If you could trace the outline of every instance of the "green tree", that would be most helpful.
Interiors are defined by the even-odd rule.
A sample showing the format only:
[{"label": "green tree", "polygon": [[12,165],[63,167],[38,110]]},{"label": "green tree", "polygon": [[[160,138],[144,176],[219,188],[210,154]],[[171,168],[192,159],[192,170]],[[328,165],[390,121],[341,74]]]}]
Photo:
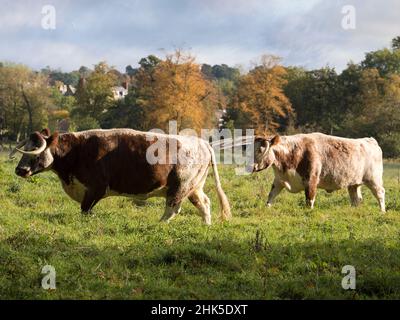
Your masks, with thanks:
[{"label": "green tree", "polygon": [[392,40],[392,48],[393,52],[395,50],[399,50],[400,48],[400,36],[398,36],[393,39]]},{"label": "green tree", "polygon": [[64,95],[57,89],[57,86],[53,86],[51,89],[51,101],[50,106],[48,112],[48,126],[51,131],[57,130],[57,125],[58,121],[65,119],[69,119],[71,111],[73,110],[76,104],[76,100],[74,96]]},{"label": "green tree", "polygon": [[116,85],[117,81],[115,73],[110,70],[112,70],[105,62],[101,62],[95,66],[94,71],[86,78],[81,78],[76,93],[76,106],[71,113],[73,120],[79,130],[88,129],[92,126],[98,128],[103,115],[115,102],[113,98],[112,87]]},{"label": "green tree", "polygon": [[147,56],[149,57],[143,58],[139,61],[139,64],[142,70],[144,70],[149,71],[154,69],[161,61],[161,59],[156,56],[152,55]]},{"label": "green tree", "polygon": [[146,110],[138,102],[138,96],[135,90],[130,90],[127,96],[123,99],[117,101],[103,116],[101,122],[101,126],[104,128],[132,128],[138,130],[147,130],[150,128],[146,126]]},{"label": "green tree", "polygon": [[391,74],[400,74],[400,50],[393,50],[386,48],[384,49],[367,53],[364,60],[362,61],[361,66],[365,69],[371,69],[376,68],[381,76],[387,76]]},{"label": "green tree", "polygon": [[385,77],[381,76],[378,69],[365,69],[360,72],[357,92],[353,92],[352,104],[347,111],[346,116],[343,122],[343,135],[353,137],[373,137],[377,139],[383,149],[385,157],[398,157],[400,153],[400,76],[396,74],[391,74]]},{"label": "green tree", "polygon": [[342,85],[339,77],[333,68],[326,67],[318,70],[305,71],[304,69],[294,68],[288,69],[288,83],[285,87],[285,92],[291,102],[296,115],[296,124],[306,130],[317,130],[332,134],[339,132],[345,106],[342,95]]},{"label": "green tree", "polygon": [[133,68],[131,65],[128,65],[127,67],[126,65],[125,72],[130,78],[133,78],[134,77],[138,70],[137,68]]},{"label": "green tree", "polygon": [[59,70],[53,70],[49,67],[47,67],[43,69],[42,68],[41,73],[48,77],[50,85],[54,85],[57,82],[62,82],[63,84],[75,86],[78,84],[79,79],[80,75],[78,71],[67,72],[63,72]]},{"label": "green tree", "polygon": [[0,70],[0,94],[1,108],[0,112],[3,120],[3,129],[7,132],[10,137],[18,140],[21,135],[24,136],[35,130],[37,130],[47,123],[47,119],[48,109],[50,105],[50,92],[46,76],[40,73],[31,71],[27,66],[9,64],[4,66]]}]

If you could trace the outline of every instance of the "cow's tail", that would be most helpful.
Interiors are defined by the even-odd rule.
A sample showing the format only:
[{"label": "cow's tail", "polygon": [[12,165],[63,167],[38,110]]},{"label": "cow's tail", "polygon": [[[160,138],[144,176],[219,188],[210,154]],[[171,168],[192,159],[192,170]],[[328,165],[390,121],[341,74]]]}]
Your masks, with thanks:
[{"label": "cow's tail", "polygon": [[216,159],[215,154],[213,148],[209,145],[208,145],[211,155],[211,163],[213,170],[214,178],[216,185],[217,192],[220,205],[220,215],[222,220],[228,220],[231,218],[231,214],[230,205],[227,197],[222,188],[219,177]]}]

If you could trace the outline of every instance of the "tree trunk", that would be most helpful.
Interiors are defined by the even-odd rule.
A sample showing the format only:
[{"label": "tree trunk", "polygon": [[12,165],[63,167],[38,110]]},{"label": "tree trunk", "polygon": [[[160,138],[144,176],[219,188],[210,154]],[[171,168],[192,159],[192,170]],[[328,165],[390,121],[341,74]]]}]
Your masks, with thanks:
[{"label": "tree trunk", "polygon": [[21,90],[24,101],[25,101],[28,113],[29,120],[28,125],[28,131],[29,133],[33,131],[33,112],[32,107],[28,98],[26,95],[22,85],[21,86]]}]

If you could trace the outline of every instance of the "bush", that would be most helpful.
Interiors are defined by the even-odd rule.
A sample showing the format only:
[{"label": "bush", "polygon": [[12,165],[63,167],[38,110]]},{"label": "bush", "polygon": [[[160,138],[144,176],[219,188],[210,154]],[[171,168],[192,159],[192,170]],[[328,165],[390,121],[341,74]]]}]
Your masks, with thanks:
[{"label": "bush", "polygon": [[400,133],[397,132],[395,133],[380,135],[378,141],[383,151],[383,157],[386,158],[398,158],[400,155]]},{"label": "bush", "polygon": [[81,131],[85,130],[101,128],[99,122],[95,119],[91,117],[85,117],[83,118],[79,118],[74,120],[76,127],[77,131]]}]

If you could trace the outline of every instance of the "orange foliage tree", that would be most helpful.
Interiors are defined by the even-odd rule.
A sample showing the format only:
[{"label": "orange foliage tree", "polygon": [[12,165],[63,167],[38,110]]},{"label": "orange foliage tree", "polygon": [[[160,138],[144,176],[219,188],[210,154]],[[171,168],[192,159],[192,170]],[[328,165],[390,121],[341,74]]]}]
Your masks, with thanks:
[{"label": "orange foliage tree", "polygon": [[290,101],[285,95],[283,91],[283,86],[288,82],[285,78],[287,73],[284,67],[278,64],[280,59],[274,56],[264,55],[252,70],[240,78],[238,84],[234,101],[234,107],[243,113],[242,122],[239,126],[255,129],[257,133],[269,132],[273,132],[280,126],[278,120],[289,117],[293,112]]},{"label": "orange foliage tree", "polygon": [[177,121],[177,129],[181,130],[186,128],[190,128],[198,131],[202,128],[207,128],[211,126],[215,123],[215,110],[218,103],[218,96],[217,91],[212,83],[204,77],[201,72],[200,65],[196,63],[194,57],[178,50],[171,54],[167,55],[165,60],[156,61],[151,64],[147,63],[142,65],[136,78],[136,88],[138,96],[137,101],[145,111],[145,120],[149,128],[159,128],[165,130],[168,128],[168,121],[173,120]]}]

